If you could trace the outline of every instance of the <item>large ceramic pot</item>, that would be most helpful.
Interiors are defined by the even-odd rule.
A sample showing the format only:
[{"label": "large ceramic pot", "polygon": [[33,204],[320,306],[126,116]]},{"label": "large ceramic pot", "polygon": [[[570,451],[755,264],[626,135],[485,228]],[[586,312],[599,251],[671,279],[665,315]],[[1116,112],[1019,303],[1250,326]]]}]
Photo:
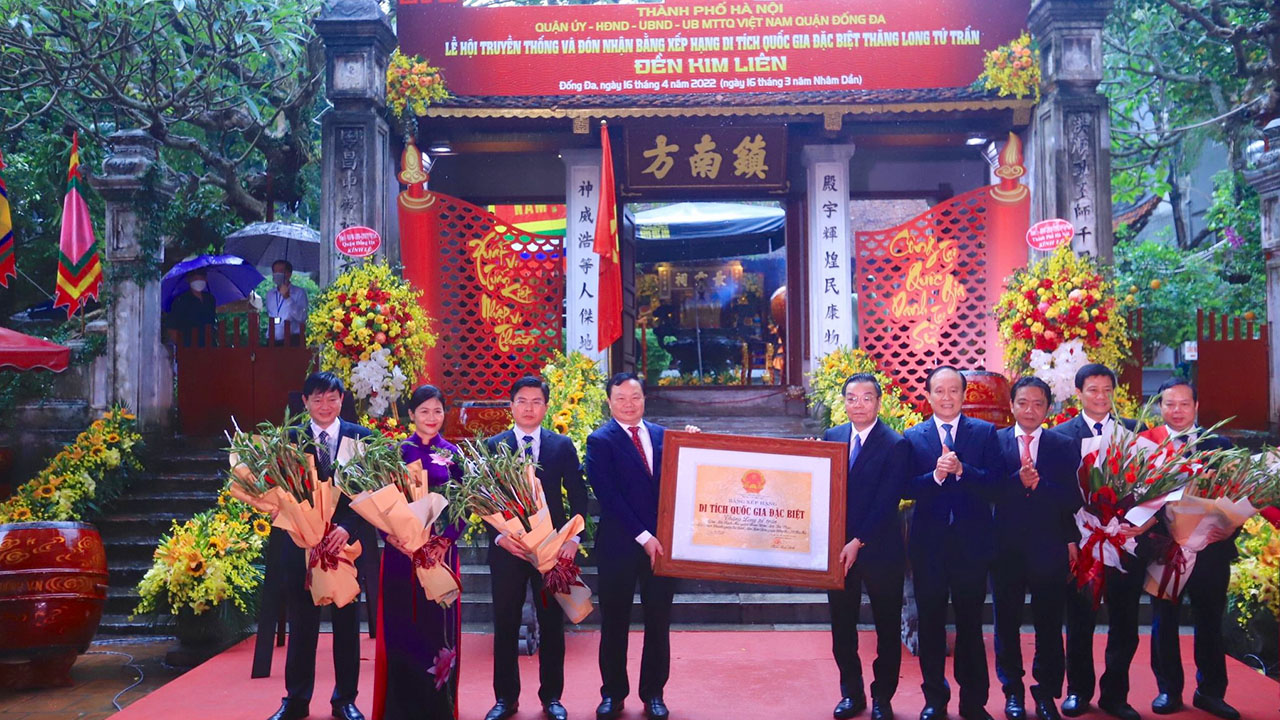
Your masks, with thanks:
[{"label": "large ceramic pot", "polygon": [[70,670],[78,654],[87,649],[98,627],[106,597],[108,574],[104,549],[99,533],[92,525],[76,522],[31,522],[14,524],[0,524],[0,687],[17,688],[71,685]]},{"label": "large ceramic pot", "polygon": [[963,372],[966,382],[966,389],[962,412],[966,415],[990,422],[1001,428],[1012,426],[1014,422],[1010,406],[1010,384],[1003,374],[985,371],[971,371],[967,370]]}]

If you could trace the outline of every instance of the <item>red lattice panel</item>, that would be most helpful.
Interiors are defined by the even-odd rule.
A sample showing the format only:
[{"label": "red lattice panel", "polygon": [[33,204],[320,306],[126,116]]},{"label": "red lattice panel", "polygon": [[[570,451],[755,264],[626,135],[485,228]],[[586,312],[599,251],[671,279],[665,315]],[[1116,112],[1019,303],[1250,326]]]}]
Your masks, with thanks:
[{"label": "red lattice panel", "polygon": [[[877,231],[855,233],[855,281],[858,293],[859,346],[870,354],[907,391],[910,398],[926,409],[924,379],[932,368],[946,363],[964,369],[983,369],[987,357],[994,357],[995,321],[990,311],[995,299],[986,282],[988,188],[984,187],[947,201],[898,226]],[[940,324],[937,333],[920,340],[920,320],[893,315],[891,307],[894,296],[907,291],[908,271],[919,256],[895,257],[889,247],[905,230],[916,240],[933,235],[939,243],[954,242],[956,252],[952,262],[944,264],[966,295]],[[939,289],[925,290],[926,307],[936,307],[942,300]],[[933,266],[927,264],[919,268],[928,273]]]},{"label": "red lattice panel", "polygon": [[[434,379],[455,407],[469,401],[506,399],[511,384],[522,375],[536,374],[563,344],[564,261],[562,239],[523,232],[483,209],[448,196],[435,194],[434,211],[438,236],[438,265],[433,269],[439,284],[439,316],[436,320],[440,341],[434,351],[440,354],[440,376]],[[477,269],[472,242],[486,242],[501,245],[501,281],[485,287]],[[504,308],[520,315],[520,322],[506,323],[508,336],[515,341],[502,348],[494,322],[482,317],[482,302],[493,308]],[[528,290],[526,298],[516,300]]]}]

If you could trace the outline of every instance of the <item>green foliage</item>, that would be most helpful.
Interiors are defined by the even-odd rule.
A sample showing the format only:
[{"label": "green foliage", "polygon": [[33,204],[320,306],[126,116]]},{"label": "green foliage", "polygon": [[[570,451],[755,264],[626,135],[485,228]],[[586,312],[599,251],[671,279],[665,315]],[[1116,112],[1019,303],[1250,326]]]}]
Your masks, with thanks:
[{"label": "green foliage", "polygon": [[[1179,185],[1209,139],[1225,144],[1230,167],[1240,169],[1243,145],[1252,138],[1259,121],[1277,111],[1276,77],[1280,76],[1279,57],[1270,49],[1280,42],[1280,25],[1275,22],[1273,0],[1245,0],[1229,3],[1181,2],[1170,0],[1117,0],[1105,26],[1102,89],[1111,104],[1112,196],[1117,203],[1133,202],[1149,194],[1165,197]],[[1183,229],[1179,242],[1192,243]]]},{"label": "green foliage", "polygon": [[[672,359],[671,355],[664,346],[664,342],[670,342],[672,337],[661,338],[651,329],[645,333],[645,341],[647,356],[647,368],[645,376],[646,383],[653,385],[657,384],[661,376],[670,366]],[[638,328],[636,334],[637,344],[642,339]]]},{"label": "green foliage", "polygon": [[[1196,313],[1198,309],[1221,313],[1242,314],[1250,310],[1263,317],[1265,294],[1250,284],[1232,284],[1224,278],[1224,264],[1220,255],[1182,251],[1170,245],[1150,241],[1139,244],[1125,243],[1117,245],[1115,259],[1117,283],[1120,292],[1133,294],[1137,305],[1143,309],[1143,353],[1149,360],[1159,346],[1175,347],[1196,337]],[[1265,282],[1261,276],[1256,282]]]},{"label": "green foliage", "polygon": [[86,144],[104,145],[107,135],[119,129],[144,128],[164,146],[164,159],[194,195],[199,185],[216,188],[227,206],[244,219],[260,219],[264,214],[268,171],[274,199],[297,205],[303,196],[302,171],[318,153],[316,117],[318,97],[323,86],[323,52],[311,24],[322,0],[222,0],[218,2],[135,0],[0,0],[0,83],[0,127],[14,147],[26,147],[62,124],[80,129]]}]

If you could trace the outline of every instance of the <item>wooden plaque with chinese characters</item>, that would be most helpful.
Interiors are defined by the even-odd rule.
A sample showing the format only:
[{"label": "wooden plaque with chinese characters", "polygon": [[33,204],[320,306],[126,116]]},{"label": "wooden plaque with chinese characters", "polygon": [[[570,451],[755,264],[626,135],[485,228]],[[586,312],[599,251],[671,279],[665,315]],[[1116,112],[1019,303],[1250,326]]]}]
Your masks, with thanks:
[{"label": "wooden plaque with chinese characters", "polygon": [[842,588],[845,574],[838,555],[845,542],[847,444],[841,443],[668,431],[664,437],[657,535],[665,551],[654,566],[657,574],[676,577],[834,589]]},{"label": "wooden plaque with chinese characters", "polygon": [[625,189],[629,191],[642,190],[648,191],[702,189],[748,190],[785,190],[787,186],[786,155],[786,126],[723,126],[689,127],[678,120],[668,120],[670,127],[654,124],[625,128]]}]

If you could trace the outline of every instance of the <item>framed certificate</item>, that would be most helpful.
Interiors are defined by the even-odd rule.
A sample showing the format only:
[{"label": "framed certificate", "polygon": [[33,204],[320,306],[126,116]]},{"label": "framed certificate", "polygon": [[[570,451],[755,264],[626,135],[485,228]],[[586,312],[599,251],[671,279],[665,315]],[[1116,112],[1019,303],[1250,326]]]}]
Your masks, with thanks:
[{"label": "framed certificate", "polygon": [[670,431],[665,433],[657,536],[666,552],[656,560],[655,573],[667,576],[834,589],[843,588],[845,574],[837,556],[845,543],[847,445],[842,443]]}]

